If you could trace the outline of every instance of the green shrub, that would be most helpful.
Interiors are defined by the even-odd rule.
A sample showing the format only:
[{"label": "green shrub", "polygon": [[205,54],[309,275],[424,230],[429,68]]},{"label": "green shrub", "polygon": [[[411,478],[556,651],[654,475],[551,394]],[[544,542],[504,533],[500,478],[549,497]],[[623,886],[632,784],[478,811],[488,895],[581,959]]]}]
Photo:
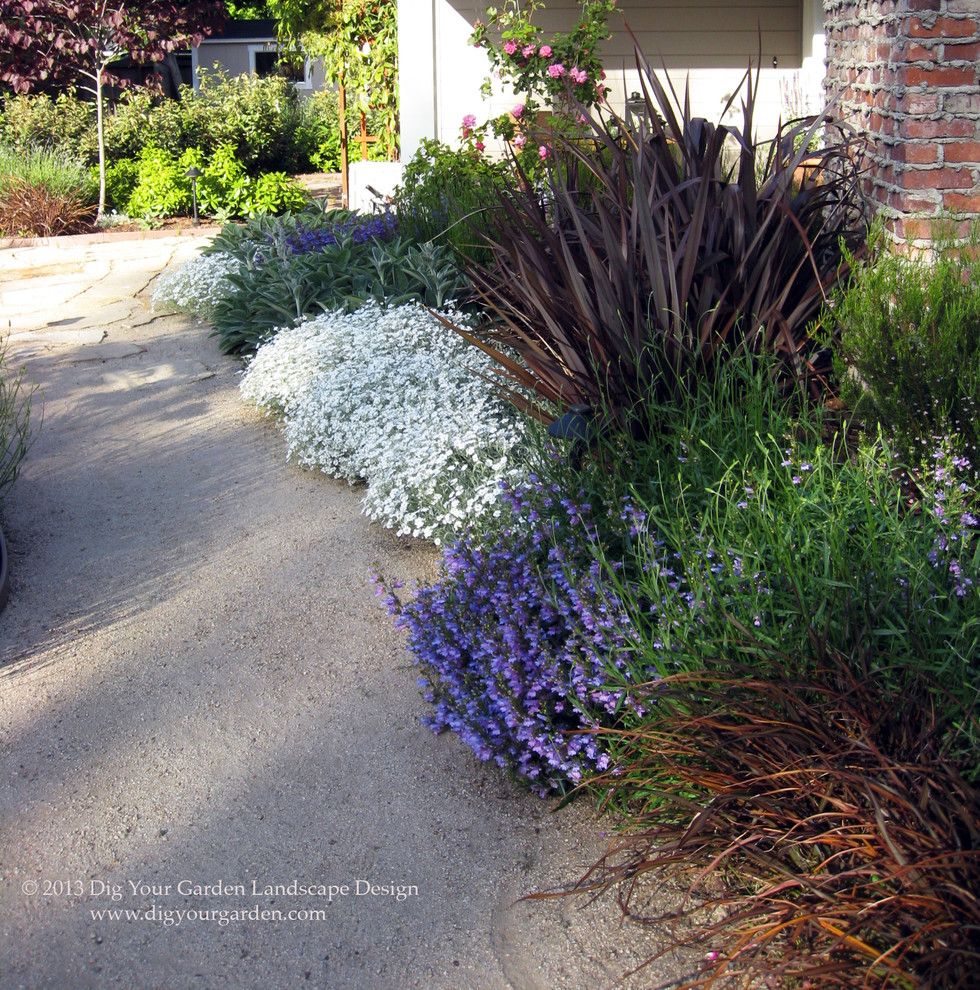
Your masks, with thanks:
[{"label": "green shrub", "polygon": [[60,151],[68,157],[83,159],[88,165],[92,163],[81,149],[90,136],[94,143],[95,123],[95,109],[93,104],[66,94],[59,95],[55,100],[47,94],[10,96],[4,101],[0,121],[0,145],[5,145],[23,154],[37,147]]},{"label": "green shrub", "polygon": [[191,212],[193,201],[192,184],[186,173],[193,167],[203,172],[198,181],[199,208],[202,214],[227,219],[298,209],[306,202],[306,194],[286,173],[267,173],[256,178],[247,174],[245,167],[235,156],[234,147],[227,145],[220,148],[208,159],[200,149],[190,148],[177,157],[162,148],[145,148],[134,164],[118,163],[111,169],[113,197],[124,194],[127,187],[132,189],[123,209],[130,216],[146,219],[186,215]]},{"label": "green shrub", "polygon": [[87,168],[58,150],[39,147],[21,152],[8,147],[0,147],[0,236],[45,237],[84,232],[93,228],[98,186]]},{"label": "green shrub", "polygon": [[[339,132],[336,93],[326,91],[301,100],[290,82],[279,75],[261,78],[246,75],[229,78],[220,71],[202,71],[200,90],[184,86],[177,99],[163,98],[143,88],[125,90],[104,117],[106,149],[109,162],[138,158],[145,147],[154,146],[178,158],[187,148],[199,148],[208,159],[226,145],[234,146],[236,158],[253,177],[271,171],[304,172],[316,168],[335,170],[339,162]],[[61,95],[55,100],[44,94],[8,98],[0,115],[0,141],[21,150],[38,145],[61,150],[93,166],[98,160],[94,105],[71,95]],[[352,132],[357,126],[355,109],[349,111]],[[352,144],[352,161],[358,152]]]},{"label": "green shrub", "polygon": [[[123,159],[109,163],[106,169],[106,192],[107,204],[119,212],[125,214],[129,212],[131,199],[140,181],[140,162],[135,159]],[[93,171],[97,176],[97,168]]]},{"label": "green shrub", "polygon": [[499,209],[499,192],[506,178],[505,166],[492,162],[472,149],[454,150],[433,140],[425,140],[405,168],[401,182],[394,195],[394,208],[398,216],[400,228],[417,241],[430,241],[449,245],[471,259],[483,259],[489,255],[476,231],[489,225],[491,213]]},{"label": "green shrub", "polygon": [[838,364],[843,396],[862,418],[879,423],[908,449],[920,449],[936,435],[958,435],[961,447],[980,464],[980,244],[960,251],[942,250],[934,262],[904,258],[885,251],[871,262],[856,267],[828,314],[839,331]]},{"label": "green shrub", "polygon": [[200,154],[192,151],[177,159],[164,149],[149,147],[143,150],[136,161],[137,182],[126,204],[125,211],[131,217],[145,219],[161,218],[186,215],[192,211],[191,183],[185,174],[190,167],[199,165]]}]

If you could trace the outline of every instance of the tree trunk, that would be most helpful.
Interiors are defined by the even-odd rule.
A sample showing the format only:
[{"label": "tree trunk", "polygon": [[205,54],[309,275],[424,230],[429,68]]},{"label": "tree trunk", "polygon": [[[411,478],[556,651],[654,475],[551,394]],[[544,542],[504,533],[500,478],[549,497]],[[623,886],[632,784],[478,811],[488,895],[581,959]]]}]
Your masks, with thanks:
[{"label": "tree trunk", "polygon": [[99,165],[99,199],[97,219],[101,220],[104,216],[106,204],[106,165],[104,123],[103,68],[100,66],[96,74],[96,92],[97,130]]}]

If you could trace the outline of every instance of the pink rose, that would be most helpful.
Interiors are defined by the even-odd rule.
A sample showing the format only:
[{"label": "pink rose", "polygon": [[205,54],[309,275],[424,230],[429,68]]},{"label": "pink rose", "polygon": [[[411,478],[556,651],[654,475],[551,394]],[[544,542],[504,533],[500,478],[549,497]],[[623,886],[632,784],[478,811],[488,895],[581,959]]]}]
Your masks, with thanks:
[{"label": "pink rose", "polygon": [[545,145],[540,145],[538,151],[539,157],[543,160],[547,159],[550,155],[550,151],[549,147]]},{"label": "pink rose", "polygon": [[542,45],[539,50],[538,53],[541,57],[548,58],[552,55],[552,50],[551,46],[547,45]]},{"label": "pink rose", "polygon": [[548,67],[547,72],[550,77],[556,79],[561,78],[565,73],[565,67],[560,63],[554,63]]},{"label": "pink rose", "polygon": [[584,83],[588,80],[588,73],[584,70],[579,69],[576,67],[571,69],[569,74],[575,83],[580,85]]},{"label": "pink rose", "polygon": [[476,123],[476,119],[475,115],[468,114],[463,117],[462,123],[463,127],[469,129],[474,127]]},{"label": "pink rose", "polygon": [[485,143],[478,139],[475,143],[475,147],[476,151],[481,152],[485,151]]},{"label": "pink rose", "polygon": [[507,41],[503,47],[505,52],[509,55],[513,55],[517,50],[517,46],[515,42],[511,41]]},{"label": "pink rose", "polygon": [[525,146],[527,142],[526,136],[522,134],[519,134],[514,137],[512,144],[519,150],[522,150]]},{"label": "pink rose", "polygon": [[517,104],[511,111],[513,117],[519,119],[524,112],[525,108],[524,104]]},{"label": "pink rose", "polygon": [[533,57],[536,53],[536,47],[533,45],[526,45],[522,50],[523,57],[528,58]]}]

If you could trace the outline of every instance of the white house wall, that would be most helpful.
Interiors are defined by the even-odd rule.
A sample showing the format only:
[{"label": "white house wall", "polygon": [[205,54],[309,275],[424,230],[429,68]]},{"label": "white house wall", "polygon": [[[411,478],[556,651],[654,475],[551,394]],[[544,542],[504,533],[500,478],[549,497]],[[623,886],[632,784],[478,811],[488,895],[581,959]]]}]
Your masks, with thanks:
[{"label": "white house wall", "polygon": [[[710,0],[684,4],[676,0],[620,0],[621,15],[612,19],[613,35],[603,50],[612,104],[620,109],[627,94],[638,89],[629,25],[659,75],[667,73],[680,92],[689,80],[694,114],[717,120],[749,63],[758,64],[761,37],[762,67],[756,123],[761,137],[773,133],[781,114],[818,110],[823,77],[822,3],[818,0],[752,0],[746,3]],[[489,72],[485,53],[466,44],[474,21],[483,15],[484,4],[465,0],[399,0],[399,46],[403,159],[411,156],[422,137],[435,137],[449,144],[457,143],[462,116],[473,112],[479,120],[511,108],[515,98],[498,87],[489,102],[480,95],[480,85]],[[536,18],[546,32],[569,29],[580,10],[574,0],[553,0]],[[738,119],[737,104],[728,119]]]}]

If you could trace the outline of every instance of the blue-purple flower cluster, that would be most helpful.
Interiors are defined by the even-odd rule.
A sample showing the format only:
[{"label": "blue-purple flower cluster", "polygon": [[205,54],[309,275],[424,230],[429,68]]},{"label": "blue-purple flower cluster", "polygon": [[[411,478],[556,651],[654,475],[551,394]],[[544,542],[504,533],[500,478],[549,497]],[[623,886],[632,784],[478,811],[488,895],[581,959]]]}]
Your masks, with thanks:
[{"label": "blue-purple flower cluster", "polygon": [[407,632],[409,647],[421,671],[420,687],[435,709],[427,721],[435,731],[453,730],[484,760],[492,760],[522,776],[540,794],[559,791],[609,767],[609,758],[588,730],[615,723],[624,708],[636,708],[627,692],[630,670],[640,668],[633,653],[634,636],[625,608],[603,583],[603,566],[594,557],[595,524],[592,506],[563,497],[559,489],[532,478],[525,487],[503,491],[504,518],[500,531],[488,544],[464,538],[444,552],[439,579],[405,603],[390,591],[385,601],[398,626]]},{"label": "blue-purple flower cluster", "polygon": [[293,256],[319,252],[344,242],[363,244],[371,240],[384,242],[392,239],[396,233],[397,225],[394,215],[390,213],[369,215],[352,215],[343,221],[320,227],[298,226],[286,239],[286,243]]}]

